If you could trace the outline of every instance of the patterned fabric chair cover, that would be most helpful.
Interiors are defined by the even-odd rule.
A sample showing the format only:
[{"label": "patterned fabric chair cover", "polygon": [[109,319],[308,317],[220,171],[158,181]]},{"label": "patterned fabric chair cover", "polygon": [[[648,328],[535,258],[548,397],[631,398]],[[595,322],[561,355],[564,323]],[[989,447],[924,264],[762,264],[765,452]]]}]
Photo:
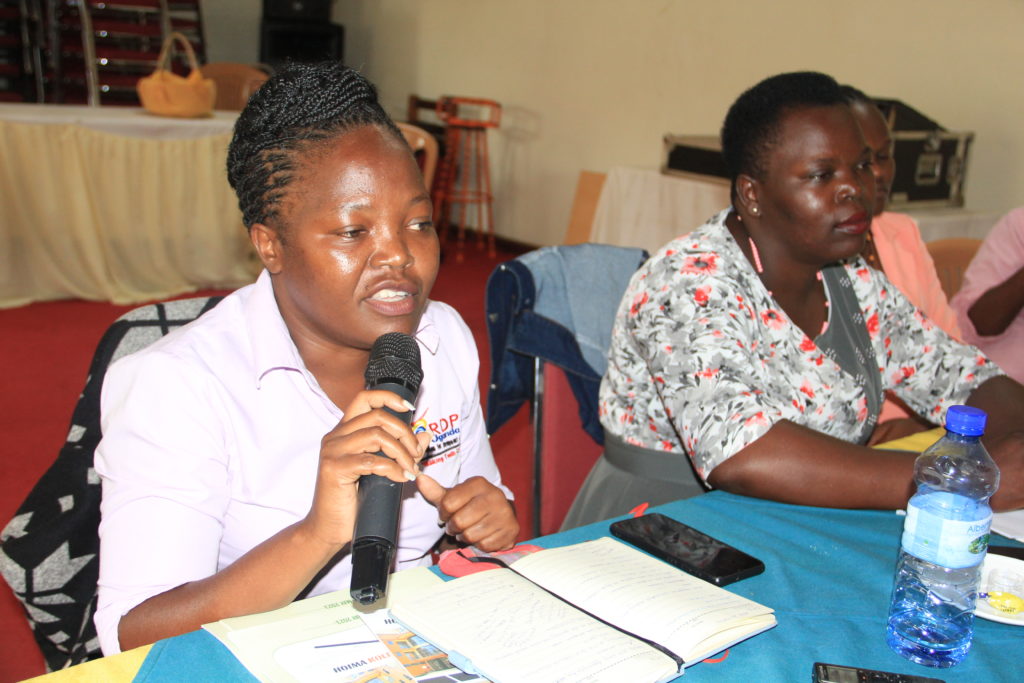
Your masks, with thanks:
[{"label": "patterned fabric chair cover", "polygon": [[100,396],[105,372],[112,361],[146,346],[212,308],[223,296],[191,298],[149,305],[132,310],[112,323],[98,344],[83,391],[74,410],[67,439],[54,462],[35,485],[15,515],[0,534],[0,572],[22,604],[49,671],[61,669],[101,656],[92,617],[96,608],[101,486],[93,465],[95,449],[100,440]]}]

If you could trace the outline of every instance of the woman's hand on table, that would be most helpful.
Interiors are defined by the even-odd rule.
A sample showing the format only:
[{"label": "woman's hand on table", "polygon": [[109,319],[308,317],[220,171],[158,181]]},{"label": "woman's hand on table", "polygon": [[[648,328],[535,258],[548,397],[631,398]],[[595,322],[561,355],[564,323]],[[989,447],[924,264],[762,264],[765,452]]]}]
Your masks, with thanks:
[{"label": "woman's hand on table", "polygon": [[1006,511],[1024,507],[1024,386],[1004,375],[990,378],[975,389],[967,399],[967,404],[984,410],[988,416],[985,431],[982,441],[1000,469],[1000,487],[990,502],[996,511]]},{"label": "woman's hand on table", "polygon": [[1015,431],[983,438],[984,445],[1000,469],[1000,487],[990,500],[994,511],[1009,511],[1024,508],[1024,431]]},{"label": "woman's hand on table", "polygon": [[425,499],[437,508],[440,523],[444,525],[447,533],[453,536],[459,541],[489,552],[510,549],[514,544],[520,530],[513,506],[502,491],[481,476],[473,477],[449,489],[442,486],[429,475],[421,474],[417,480],[418,487]]}]

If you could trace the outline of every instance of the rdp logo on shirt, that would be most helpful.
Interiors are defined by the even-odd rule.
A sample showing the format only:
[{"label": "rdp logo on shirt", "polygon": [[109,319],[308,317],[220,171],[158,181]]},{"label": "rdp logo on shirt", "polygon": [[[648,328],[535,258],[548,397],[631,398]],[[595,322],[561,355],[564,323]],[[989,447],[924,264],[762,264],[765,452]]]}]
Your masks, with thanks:
[{"label": "rdp logo on shirt", "polygon": [[442,462],[452,457],[458,453],[461,440],[460,416],[457,412],[447,416],[432,418],[426,415],[414,423],[413,428],[415,434],[428,429],[432,435],[432,439],[422,462],[423,466],[431,466]]}]

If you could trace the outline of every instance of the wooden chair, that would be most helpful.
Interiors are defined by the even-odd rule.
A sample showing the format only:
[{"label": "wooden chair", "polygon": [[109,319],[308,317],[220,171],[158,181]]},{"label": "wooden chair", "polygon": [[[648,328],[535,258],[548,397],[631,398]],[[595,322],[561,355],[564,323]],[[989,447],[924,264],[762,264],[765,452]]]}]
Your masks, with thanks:
[{"label": "wooden chair", "polygon": [[428,129],[432,129],[439,135],[443,136],[444,128],[444,124],[442,120],[437,117],[437,109],[438,101],[432,99],[422,98],[412,93],[408,98],[407,109],[407,120]]},{"label": "wooden chair", "polygon": [[961,288],[964,272],[976,253],[981,244],[981,240],[972,238],[948,238],[929,242],[926,246],[934,262],[935,268],[944,292],[949,299]]},{"label": "wooden chair", "polygon": [[200,71],[204,77],[213,80],[216,84],[216,97],[214,105],[214,110],[235,111],[241,111],[247,103],[249,98],[269,77],[268,69],[242,63],[226,62],[214,62],[200,66]]},{"label": "wooden chair", "polygon": [[[445,125],[444,153],[439,164],[437,184],[433,196],[437,229],[443,245],[450,227],[457,226],[457,245],[456,260],[462,262],[466,229],[474,213],[479,248],[487,244],[488,256],[493,258],[496,254],[492,191],[488,145],[488,129],[500,127],[502,108],[501,103],[484,98],[444,96],[437,101],[435,112]],[[458,206],[457,220],[453,209]]]},{"label": "wooden chair", "polygon": [[420,166],[426,188],[431,190],[439,155],[439,146],[437,140],[429,132],[418,126],[402,122],[396,122],[413,152]]},{"label": "wooden chair", "polygon": [[593,223],[597,206],[607,174],[593,171],[582,170],[579,174],[568,226],[562,243],[568,245],[585,243],[590,241]]}]

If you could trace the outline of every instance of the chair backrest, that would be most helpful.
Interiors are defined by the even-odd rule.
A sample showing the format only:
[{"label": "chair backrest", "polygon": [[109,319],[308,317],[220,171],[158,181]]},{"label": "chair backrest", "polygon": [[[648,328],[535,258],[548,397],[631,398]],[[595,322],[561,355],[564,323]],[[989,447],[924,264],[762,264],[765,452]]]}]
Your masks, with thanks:
[{"label": "chair backrest", "polygon": [[477,97],[443,96],[436,102],[435,110],[438,117],[449,127],[458,127],[475,129],[496,128],[500,126],[502,111],[502,105],[496,101]]},{"label": "chair backrest", "polygon": [[534,432],[533,439],[536,475],[533,510],[535,535],[555,533],[559,530],[575,498],[591,469],[602,453],[603,447],[584,430],[580,422],[578,404],[567,373],[556,365],[538,360],[539,368],[535,378],[535,398],[531,412]]},{"label": "chair backrest", "polygon": [[597,416],[597,393],[604,370],[614,316],[630,277],[648,256],[642,249],[590,244],[542,248],[497,267],[487,282],[487,322],[491,348],[491,371],[487,410],[487,430],[493,434],[527,399],[531,404],[534,455],[533,536],[557,531],[584,479],[600,454],[603,435]]},{"label": "chair backrest", "polygon": [[398,126],[417,159],[422,172],[426,189],[431,190],[439,154],[439,146],[435,137],[423,128],[405,122],[395,122]]},{"label": "chair backrest", "polygon": [[249,64],[229,62],[212,62],[200,66],[200,71],[204,77],[211,79],[216,83],[216,97],[213,109],[228,111],[240,111],[244,108],[250,97],[269,77],[268,67],[259,68]]},{"label": "chair backrest", "polygon": [[971,238],[950,238],[933,241],[926,244],[927,248],[933,260],[940,283],[947,298],[951,299],[961,287],[964,273],[981,244],[982,240]]},{"label": "chair backrest", "polygon": [[407,120],[417,125],[433,128],[442,133],[444,124],[437,116],[437,111],[438,101],[426,98],[422,98],[414,94],[408,96],[407,109]]},{"label": "chair backrest", "polygon": [[74,410],[66,441],[54,462],[36,484],[0,536],[0,571],[24,608],[49,670],[60,669],[101,656],[93,620],[96,606],[101,486],[93,466],[95,448],[101,439],[100,418],[100,397],[106,370],[112,361],[151,344],[172,330],[186,324],[214,306],[222,296],[184,299],[138,307],[117,319],[103,335],[94,354],[85,387]]},{"label": "chair backrest", "polygon": [[589,242],[597,206],[607,175],[603,173],[583,170],[579,174],[568,225],[563,243],[569,245]]}]

